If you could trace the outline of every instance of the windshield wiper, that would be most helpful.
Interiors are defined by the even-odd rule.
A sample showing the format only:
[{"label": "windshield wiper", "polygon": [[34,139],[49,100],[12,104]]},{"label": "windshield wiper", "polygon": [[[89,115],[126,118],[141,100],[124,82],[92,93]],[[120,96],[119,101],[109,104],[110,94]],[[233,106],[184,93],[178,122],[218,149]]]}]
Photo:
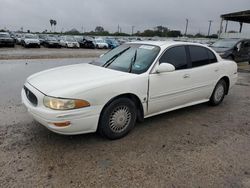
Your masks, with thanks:
[{"label": "windshield wiper", "polygon": [[116,59],[125,52],[131,48],[129,47],[125,49],[112,57],[103,65],[103,67],[107,67],[111,65],[115,59]]},{"label": "windshield wiper", "polygon": [[133,65],[135,64],[137,57],[137,48],[135,52],[135,53],[132,59],[131,60],[131,61],[128,72],[131,73],[132,71]]}]

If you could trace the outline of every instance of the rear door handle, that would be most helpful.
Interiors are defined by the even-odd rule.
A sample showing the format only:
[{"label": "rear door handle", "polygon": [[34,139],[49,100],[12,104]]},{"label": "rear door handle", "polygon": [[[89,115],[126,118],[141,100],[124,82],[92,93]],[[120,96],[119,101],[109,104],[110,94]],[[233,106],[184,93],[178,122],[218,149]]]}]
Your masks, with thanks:
[{"label": "rear door handle", "polygon": [[213,71],[218,72],[219,70],[219,68],[217,68]]},{"label": "rear door handle", "polygon": [[186,74],[182,77],[185,78],[190,78],[190,75],[188,74]]}]

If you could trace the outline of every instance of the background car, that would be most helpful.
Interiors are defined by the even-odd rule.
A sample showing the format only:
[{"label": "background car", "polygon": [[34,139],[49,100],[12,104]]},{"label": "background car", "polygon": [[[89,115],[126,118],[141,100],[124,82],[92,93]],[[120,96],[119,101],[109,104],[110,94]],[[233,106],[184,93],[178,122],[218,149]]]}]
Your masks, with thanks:
[{"label": "background car", "polygon": [[13,47],[15,46],[15,42],[13,38],[11,38],[9,33],[5,32],[0,32],[0,46],[5,47]]},{"label": "background car", "polygon": [[108,38],[107,37],[106,42],[109,46],[110,49],[113,49],[119,46],[120,45],[118,41],[112,38]]},{"label": "background car", "polygon": [[83,37],[82,40],[78,41],[81,48],[95,49],[96,47],[95,43],[93,38],[89,37]]},{"label": "background car", "polygon": [[16,44],[20,45],[21,43],[21,39],[22,41],[23,34],[19,33],[16,33],[14,37],[15,43]]},{"label": "background car", "polygon": [[38,36],[40,43],[40,45],[44,45],[44,41],[46,40],[47,36],[48,35],[42,34],[38,35]]},{"label": "background car", "polygon": [[211,45],[211,46],[221,57],[225,59],[229,59],[233,60],[237,62],[242,62],[246,61],[250,63],[250,39],[221,39],[223,40],[219,40]]},{"label": "background car", "polygon": [[25,47],[36,47],[40,48],[40,42],[38,36],[34,34],[24,34],[24,35],[21,40],[21,45]]},{"label": "background car", "polygon": [[105,40],[101,38],[97,38],[95,39],[94,40],[94,41],[96,48],[101,49],[108,49],[109,47],[110,46],[106,43],[108,42],[105,42]]},{"label": "background car", "polygon": [[49,37],[46,37],[43,43],[44,48],[45,47],[47,47],[50,48],[48,47],[60,48],[61,46],[59,42],[56,37],[51,36],[47,36]]},{"label": "background car", "polygon": [[79,44],[73,36],[62,36],[60,37],[60,41],[59,41],[61,46],[63,47],[70,48],[79,48],[80,46]]}]

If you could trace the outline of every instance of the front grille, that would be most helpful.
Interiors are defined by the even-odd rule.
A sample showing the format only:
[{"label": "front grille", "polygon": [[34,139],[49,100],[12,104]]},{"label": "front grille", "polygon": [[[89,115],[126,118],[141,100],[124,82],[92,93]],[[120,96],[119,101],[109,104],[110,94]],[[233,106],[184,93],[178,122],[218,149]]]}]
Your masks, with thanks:
[{"label": "front grille", "polygon": [[24,88],[26,95],[27,99],[35,106],[37,106],[38,102],[37,98],[25,85]]}]

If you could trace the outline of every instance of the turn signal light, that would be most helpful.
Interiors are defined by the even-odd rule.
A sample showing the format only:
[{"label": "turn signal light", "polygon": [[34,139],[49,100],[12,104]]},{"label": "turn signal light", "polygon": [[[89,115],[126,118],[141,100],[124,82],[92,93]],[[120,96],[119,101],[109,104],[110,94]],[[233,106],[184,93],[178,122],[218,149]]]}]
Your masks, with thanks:
[{"label": "turn signal light", "polygon": [[71,124],[70,121],[68,121],[64,122],[52,123],[54,125],[58,127],[66,127],[70,125]]}]

